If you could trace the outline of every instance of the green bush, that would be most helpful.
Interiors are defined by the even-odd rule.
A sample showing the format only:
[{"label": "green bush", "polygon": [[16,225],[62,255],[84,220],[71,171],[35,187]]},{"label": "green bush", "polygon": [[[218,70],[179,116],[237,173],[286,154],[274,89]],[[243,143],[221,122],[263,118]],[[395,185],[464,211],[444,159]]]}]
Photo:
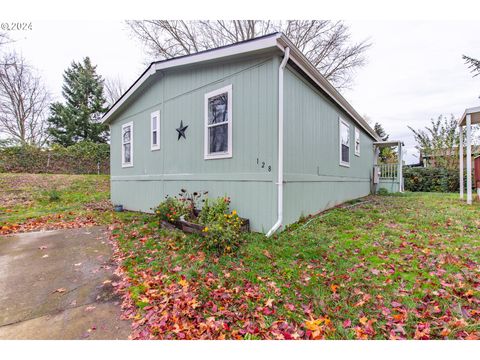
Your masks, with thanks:
[{"label": "green bush", "polygon": [[199,215],[199,223],[204,224],[208,224],[213,222],[220,218],[223,218],[225,214],[229,213],[229,209],[230,199],[227,197],[220,197],[213,200],[206,198],[203,205],[202,209]]},{"label": "green bush", "polygon": [[389,194],[389,191],[385,188],[380,188],[377,192],[378,195],[384,196]]},{"label": "green bush", "polygon": [[50,148],[40,148],[32,146],[0,146],[0,172],[27,173],[54,173],[77,174],[94,174],[98,173],[109,174],[110,150],[108,144],[100,144],[84,141],[68,147],[63,147],[58,145],[54,145]]},{"label": "green bush", "polygon": [[459,174],[458,170],[452,170],[441,168],[428,168],[416,167],[414,168],[404,168],[403,172],[404,178],[404,187],[406,191],[419,192],[459,192]]},{"label": "green bush", "polygon": [[241,241],[241,233],[242,219],[237,214],[235,210],[230,213],[226,213],[221,216],[217,216],[210,222],[206,224],[203,230],[203,236],[199,239],[205,249],[217,252],[218,253],[230,253],[235,251],[239,248]]},{"label": "green bush", "polygon": [[183,216],[190,215],[190,209],[187,203],[178,199],[174,197],[167,197],[165,201],[161,202],[157,207],[153,209],[156,215],[159,219],[165,221],[172,223],[179,220]]}]

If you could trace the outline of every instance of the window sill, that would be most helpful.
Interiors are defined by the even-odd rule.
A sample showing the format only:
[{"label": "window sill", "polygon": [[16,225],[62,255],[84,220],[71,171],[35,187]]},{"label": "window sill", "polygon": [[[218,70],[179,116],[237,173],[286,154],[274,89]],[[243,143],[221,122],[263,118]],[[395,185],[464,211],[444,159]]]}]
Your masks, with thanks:
[{"label": "window sill", "polygon": [[204,160],[210,160],[221,159],[232,158],[232,154],[228,153],[227,154],[223,153],[221,154],[212,154],[204,155]]},{"label": "window sill", "polygon": [[160,147],[155,147],[150,149],[152,150],[150,151],[156,151],[160,150]]},{"label": "window sill", "polygon": [[360,157],[360,153],[355,153],[355,156]]},{"label": "window sill", "polygon": [[350,168],[350,163],[344,163],[340,162],[339,165],[343,167]]},{"label": "window sill", "polygon": [[122,164],[122,168],[129,168],[133,167],[133,164]]}]

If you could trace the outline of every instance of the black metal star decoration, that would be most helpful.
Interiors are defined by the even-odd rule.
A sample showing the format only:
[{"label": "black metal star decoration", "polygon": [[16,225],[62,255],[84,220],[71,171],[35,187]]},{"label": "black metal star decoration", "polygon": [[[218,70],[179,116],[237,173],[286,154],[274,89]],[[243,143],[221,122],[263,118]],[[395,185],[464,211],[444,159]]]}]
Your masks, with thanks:
[{"label": "black metal star decoration", "polygon": [[177,142],[182,137],[186,139],[185,132],[188,127],[188,125],[183,126],[183,120],[181,120],[180,127],[175,130],[178,132],[178,137]]}]

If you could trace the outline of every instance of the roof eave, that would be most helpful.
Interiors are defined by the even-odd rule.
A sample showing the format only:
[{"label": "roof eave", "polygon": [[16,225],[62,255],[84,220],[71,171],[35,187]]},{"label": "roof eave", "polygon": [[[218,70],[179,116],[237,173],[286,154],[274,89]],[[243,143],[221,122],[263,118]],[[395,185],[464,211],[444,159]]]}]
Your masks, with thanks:
[{"label": "roof eave", "polygon": [[279,48],[283,50],[286,46],[290,48],[290,59],[301,69],[332,99],[366,131],[374,140],[379,141],[381,140],[375,132],[369,125],[356,111],[329,81],[324,78],[320,73],[294,44],[293,45],[286,36],[282,34],[278,39]]}]

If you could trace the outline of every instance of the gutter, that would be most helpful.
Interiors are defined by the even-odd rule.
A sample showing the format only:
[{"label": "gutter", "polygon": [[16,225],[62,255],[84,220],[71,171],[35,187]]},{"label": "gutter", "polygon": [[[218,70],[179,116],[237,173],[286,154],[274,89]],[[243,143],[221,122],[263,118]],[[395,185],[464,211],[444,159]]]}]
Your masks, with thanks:
[{"label": "gutter", "polygon": [[284,50],[284,56],[279,68],[278,77],[279,82],[278,83],[278,161],[277,194],[277,221],[269,231],[266,236],[269,237],[277,231],[282,226],[283,218],[283,169],[284,147],[284,105],[284,70],[289,59],[290,52],[290,48],[287,46]]}]

